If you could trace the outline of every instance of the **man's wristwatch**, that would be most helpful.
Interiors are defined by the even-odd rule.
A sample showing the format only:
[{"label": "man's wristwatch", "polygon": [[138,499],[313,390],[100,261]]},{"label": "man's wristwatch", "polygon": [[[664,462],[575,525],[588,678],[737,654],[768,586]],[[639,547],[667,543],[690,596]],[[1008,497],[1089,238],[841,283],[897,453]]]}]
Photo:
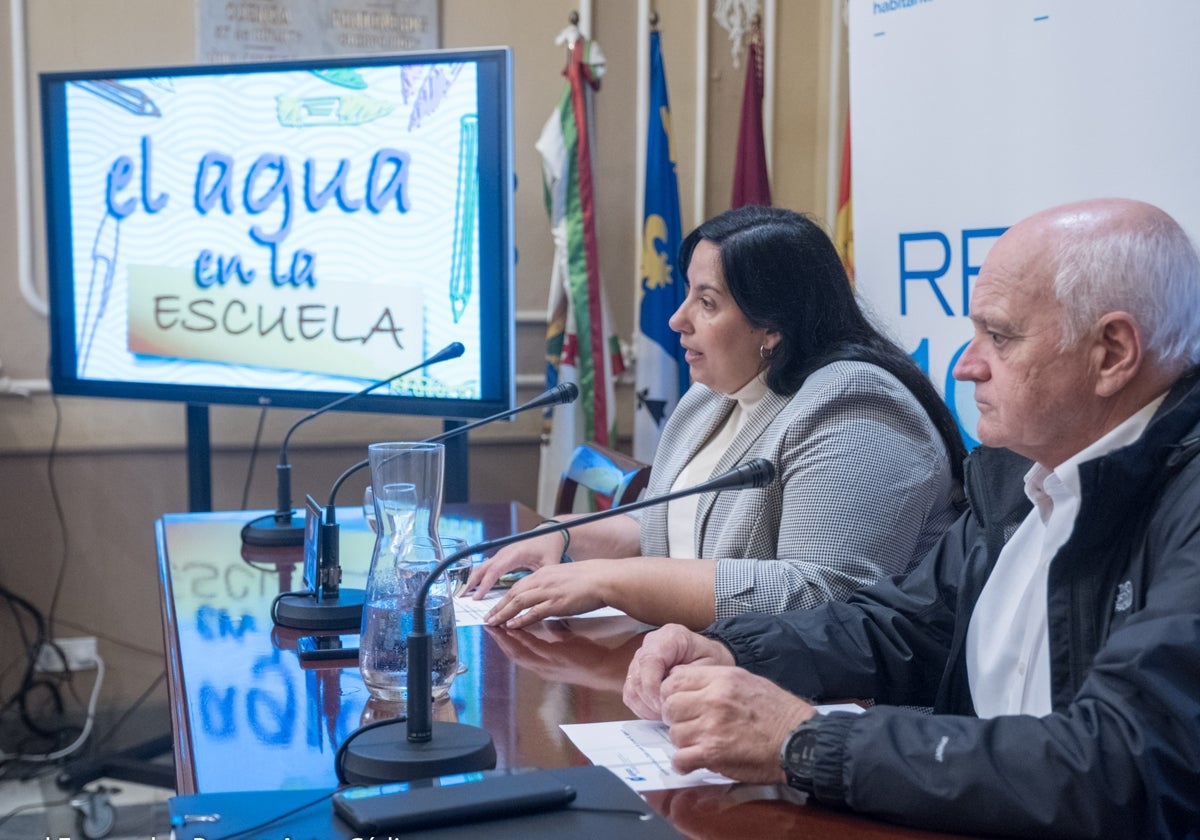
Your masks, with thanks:
[{"label": "man's wristwatch", "polygon": [[788,785],[810,794],[815,793],[813,780],[816,757],[815,752],[819,722],[819,715],[805,721],[795,728],[784,741],[781,750],[781,766],[787,777]]}]

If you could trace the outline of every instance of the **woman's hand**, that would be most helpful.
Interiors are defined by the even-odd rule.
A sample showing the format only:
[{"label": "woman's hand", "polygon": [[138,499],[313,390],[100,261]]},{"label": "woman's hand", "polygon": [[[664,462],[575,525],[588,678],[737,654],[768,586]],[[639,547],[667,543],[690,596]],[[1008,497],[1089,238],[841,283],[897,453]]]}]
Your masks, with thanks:
[{"label": "woman's hand", "polygon": [[[562,531],[533,536],[506,547],[474,568],[466,583],[466,590],[477,600],[482,599],[497,583],[501,576],[517,570],[535,570],[559,565],[567,542]],[[617,516],[605,520],[574,526],[570,530],[570,554],[577,560],[596,558],[626,558],[635,556],[639,549],[639,522],[631,516]],[[574,514],[559,515],[555,521],[565,523],[577,518]]]},{"label": "woman's hand", "polygon": [[501,576],[520,569],[536,570],[543,567],[560,564],[565,539],[561,533],[554,532],[544,536],[531,538],[503,548],[474,567],[467,581],[465,590],[476,600],[483,598],[497,583]]},{"label": "woman's hand", "polygon": [[619,574],[616,561],[593,560],[570,564],[545,565],[533,574],[517,582],[500,600],[485,617],[485,624],[516,629],[532,624],[548,617],[578,615],[605,606],[603,592],[606,581],[614,573]]},{"label": "woman's hand", "polygon": [[689,627],[706,628],[714,619],[715,561],[677,558],[620,557],[607,559],[597,558],[567,565],[549,565],[517,582],[484,619],[487,624],[515,629],[527,626],[546,618],[576,615],[609,606],[647,624],[660,625],[675,622]]},{"label": "woman's hand", "polygon": [[629,660],[641,642],[641,632],[631,632],[627,636],[592,639],[585,634],[594,627],[588,622],[605,620],[599,619],[574,623],[589,626],[567,629],[566,622],[550,622],[519,630],[511,630],[501,627],[487,627],[486,632],[508,658],[520,668],[531,671],[547,682],[577,685],[620,693]]}]

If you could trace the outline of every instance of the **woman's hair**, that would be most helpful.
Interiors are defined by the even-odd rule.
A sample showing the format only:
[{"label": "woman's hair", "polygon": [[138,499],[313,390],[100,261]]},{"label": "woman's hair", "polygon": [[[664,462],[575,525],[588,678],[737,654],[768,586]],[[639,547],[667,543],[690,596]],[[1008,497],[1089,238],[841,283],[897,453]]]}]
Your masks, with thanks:
[{"label": "woman's hair", "polygon": [[685,238],[680,249],[679,265],[685,276],[697,243],[707,240],[718,248],[723,277],[737,306],[752,326],[777,332],[781,337],[767,363],[766,381],[771,390],[786,396],[796,393],[810,373],[836,360],[854,360],[874,364],[895,376],[918,399],[945,442],[955,479],[961,481],[965,448],[956,422],[930,381],[906,353],[871,324],[858,305],[836,248],[826,233],[807,216],[781,208],[746,206],[725,212],[702,223]]}]

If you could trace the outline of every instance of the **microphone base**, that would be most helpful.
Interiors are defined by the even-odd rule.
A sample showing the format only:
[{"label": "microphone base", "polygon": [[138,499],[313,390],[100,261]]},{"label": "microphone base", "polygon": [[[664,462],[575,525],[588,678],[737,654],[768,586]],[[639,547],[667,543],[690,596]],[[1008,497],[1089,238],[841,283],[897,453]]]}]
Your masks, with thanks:
[{"label": "microphone base", "polygon": [[346,783],[366,785],[417,780],[451,774],[495,769],[497,756],[493,740],[487,731],[475,726],[451,722],[433,721],[431,741],[413,744],[407,740],[406,721],[398,720],[388,724],[374,727],[354,737],[345,747],[341,767]]},{"label": "microphone base", "polygon": [[313,595],[289,595],[281,597],[275,607],[274,623],[280,626],[305,630],[358,631],[361,629],[365,591],[357,589],[340,588],[337,598],[326,598],[320,601]]},{"label": "microphone base", "polygon": [[241,536],[244,544],[269,547],[290,546],[302,546],[305,541],[305,516],[297,516],[293,511],[289,520],[282,522],[277,521],[274,514],[267,515],[251,521],[242,528]]}]

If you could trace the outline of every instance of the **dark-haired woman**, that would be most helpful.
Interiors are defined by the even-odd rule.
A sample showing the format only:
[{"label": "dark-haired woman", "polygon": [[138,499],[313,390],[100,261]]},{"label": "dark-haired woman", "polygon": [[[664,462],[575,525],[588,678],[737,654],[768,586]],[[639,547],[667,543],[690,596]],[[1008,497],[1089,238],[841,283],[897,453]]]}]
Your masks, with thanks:
[{"label": "dark-haired woman", "polygon": [[699,630],[719,618],[746,612],[781,612],[841,598],[881,577],[906,572],[957,516],[961,495],[962,441],[949,411],[913,361],[871,325],[857,305],[834,246],[819,226],[800,214],[778,208],[744,207],[721,214],[698,227],[684,241],[679,259],[689,281],[686,298],[669,323],[680,335],[694,382],[666,423],[653,464],[648,497],[692,485],[753,458],[767,458],[776,465],[777,479],[765,488],[698,495],[572,530],[570,550],[575,563],[562,563],[563,536],[556,533],[508,547],[476,568],[469,583],[478,598],[504,573],[524,567],[537,571],[518,582],[490,612],[487,623],[517,627],[551,616],[573,615],[609,605],[652,625],[676,622]]}]

